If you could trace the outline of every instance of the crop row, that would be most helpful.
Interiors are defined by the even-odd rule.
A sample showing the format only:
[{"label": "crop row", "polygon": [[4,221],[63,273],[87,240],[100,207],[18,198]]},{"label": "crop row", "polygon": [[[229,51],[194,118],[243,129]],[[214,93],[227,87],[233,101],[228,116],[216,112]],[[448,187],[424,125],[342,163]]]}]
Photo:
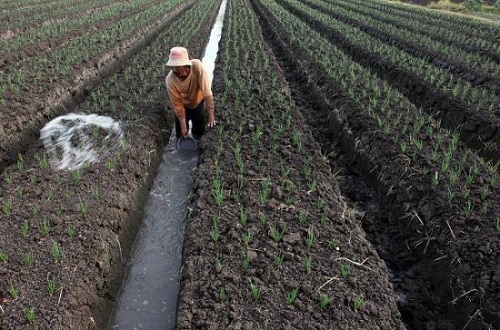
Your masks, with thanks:
[{"label": "crop row", "polygon": [[[348,327],[368,324],[369,305],[382,307],[377,317],[390,329],[398,324],[398,313],[391,314],[394,306],[385,268],[365,239],[355,217],[342,201],[334,176],[330,176],[328,167],[291,97],[279,68],[273,60],[260,34],[258,23],[247,1],[235,0],[228,3],[218,67],[213,89],[220,92],[217,109],[222,123],[214,132],[204,137],[201,164],[197,173],[196,205],[211,205],[197,208],[188,218],[184,248],[184,265],[178,320],[181,329],[239,326],[245,328],[300,328],[303,324],[313,329],[335,324]],[[233,310],[243,312],[236,316]]]},{"label": "crop row", "polygon": [[394,3],[388,4],[382,1],[373,1],[367,2],[355,1],[361,6],[371,8],[379,12],[383,12],[395,17],[405,20],[417,21],[432,26],[437,25],[460,33],[471,38],[484,38],[492,41],[496,40],[499,33],[499,29],[498,25],[488,24],[484,24],[484,22],[474,19],[468,19],[461,16],[449,15],[425,8],[421,8]]},{"label": "crop row", "polygon": [[[494,273],[498,244],[499,221],[495,206],[499,197],[498,168],[480,158],[460,142],[458,134],[441,126],[441,122],[417,107],[397,90],[398,85],[389,85],[369,69],[359,65],[320,32],[309,25],[310,21],[291,13],[287,5],[279,1],[256,2],[259,14],[266,19],[276,35],[274,41],[282,43],[279,50],[300,68],[314,72],[313,80],[309,80],[310,88],[317,91],[312,93],[324,110],[330,108],[331,128],[332,132],[341,131],[340,137],[362,161],[366,178],[384,192],[384,198],[394,209],[404,227],[408,225],[414,231],[408,234],[408,243],[411,251],[426,260],[433,259],[432,266],[423,264],[422,267],[436,267],[443,270],[453,284],[449,294],[450,302],[473,287],[478,294],[471,294],[471,300],[478,305],[458,304],[459,313],[471,316],[475,311],[471,306],[479,307],[479,300],[483,303],[482,310],[492,321],[496,316],[491,312],[497,310],[493,288],[497,285],[496,280],[484,281],[485,274]],[[476,232],[483,232],[485,239],[478,243],[472,238]],[[463,261],[476,265],[477,269],[462,269],[461,265]],[[293,59],[305,59],[298,63]],[[439,275],[432,279],[437,283]]]},{"label": "crop row", "polygon": [[[440,113],[445,126],[454,129],[464,124],[460,129],[464,139],[471,146],[482,150],[482,154],[496,160],[500,159],[497,150],[498,140],[496,132],[499,120],[498,113],[500,106],[497,91],[500,87],[495,78],[487,82],[488,78],[484,76],[480,77],[485,86],[479,85],[465,75],[453,74],[448,70],[432,63],[427,58],[409,54],[391,44],[369,35],[352,26],[336,20],[332,20],[330,16],[304,6],[295,7],[296,2],[287,3],[281,2],[281,4],[303,20],[311,23],[312,28],[319,31],[333,43],[337,43],[357,61],[371,70],[375,70],[382,79],[387,79],[392,85],[401,90],[415,105],[434,113]],[[476,134],[479,128],[481,134]],[[476,79],[481,75],[475,74]]]},{"label": "crop row", "polygon": [[66,5],[77,4],[83,2],[82,0],[71,0],[67,1],[61,0],[57,1],[39,0],[34,0],[21,3],[20,1],[16,0],[3,0],[0,4],[0,10],[2,11],[2,15],[9,12],[13,13],[20,12],[48,11],[50,12],[55,7],[64,7],[65,3]]},{"label": "crop row", "polygon": [[[70,111],[110,116],[120,122],[125,132],[125,141],[115,154],[101,163],[73,171],[55,172],[49,168],[49,157],[39,144],[33,145],[26,153],[20,154],[15,163],[4,170],[0,181],[0,215],[4,220],[0,227],[0,262],[8,274],[0,285],[0,291],[10,293],[3,303],[0,325],[1,329],[21,329],[32,323],[42,329],[57,328],[82,328],[92,316],[102,329],[109,315],[89,314],[86,304],[110,304],[109,297],[115,295],[121,276],[110,271],[122,267],[121,258],[126,258],[134,236],[140,210],[132,207],[147,190],[153,171],[161,156],[158,151],[168,137],[172,126],[172,114],[166,112],[166,95],[163,83],[167,71],[165,64],[169,49],[174,45],[183,44],[191,50],[194,56],[200,54],[208,33],[200,30],[200,26],[212,24],[215,18],[216,1],[205,1],[197,3],[161,31],[150,45],[142,49],[98,87],[91,91],[87,99]],[[91,130],[90,141],[99,144],[99,132]],[[81,278],[72,275],[81,268],[84,274]]]},{"label": "crop row", "polygon": [[46,5],[50,8],[44,8],[44,6],[39,6],[15,10],[5,10],[0,13],[1,22],[0,27],[5,31],[10,31],[10,35],[3,38],[8,39],[22,31],[35,29],[39,26],[56,22],[62,19],[76,18],[78,14],[88,15],[91,11],[98,11],[109,6],[119,4],[110,0],[99,0],[101,1],[83,2],[85,1],[75,2],[68,1],[60,2],[52,2]]},{"label": "crop row", "polygon": [[178,14],[193,4],[192,0],[176,6],[179,1],[166,3],[154,9],[150,9],[115,23],[106,28],[91,34],[85,35],[68,42],[63,48],[58,48],[53,51],[8,67],[0,73],[0,102],[9,107],[3,107],[0,113],[0,146],[1,150],[0,159],[4,161],[15,158],[15,154],[19,148],[26,144],[26,136],[39,130],[43,124],[45,119],[53,117],[64,103],[73,102],[75,98],[84,96],[84,88],[89,88],[99,76],[104,75],[116,64],[119,59],[134,53],[148,41],[160,29],[164,27],[173,16]]},{"label": "crop row", "polygon": [[[14,36],[2,41],[2,49],[0,56],[5,57],[10,53],[24,51],[29,46],[31,52],[36,52],[32,50],[40,44],[45,43],[49,44],[52,48],[65,46],[60,40],[64,35],[69,35],[73,38],[104,28],[114,22],[124,18],[133,16],[138,13],[144,13],[141,15],[151,15],[152,12],[159,14],[166,8],[158,8],[159,1],[143,0],[136,1],[123,3],[116,3],[115,5],[88,9],[86,13],[79,8],[77,17],[66,17],[60,18],[51,24],[43,23],[45,24],[37,26],[32,24],[31,19],[26,19],[25,24],[29,24],[32,28],[18,33]],[[34,57],[32,56],[26,56],[17,59],[22,60],[27,57]],[[123,26],[128,25],[124,19]],[[152,6],[156,9],[152,11]]]},{"label": "crop row", "polygon": [[[460,72],[464,75],[468,74],[467,69],[471,72],[475,70],[480,71],[483,75],[487,73],[494,76],[498,77],[500,72],[498,62],[482,54],[475,49],[472,52],[463,50],[459,47],[449,42],[462,39],[452,33],[453,29],[448,31],[447,42],[441,42],[433,36],[442,34],[441,30],[436,30],[440,26],[429,27],[427,31],[432,36],[427,36],[414,30],[408,30],[396,24],[401,22],[395,19],[391,22],[386,23],[380,19],[384,17],[380,13],[373,10],[356,10],[352,7],[345,8],[341,6],[320,1],[311,1],[305,3],[314,8],[322,11],[330,16],[349,24],[358,27],[366,33],[384,40],[404,50],[413,54],[418,54],[422,57],[427,57],[437,65],[440,62],[453,72]],[[481,44],[476,47],[481,48],[486,48],[500,55],[500,44],[496,42],[483,40]],[[418,23],[411,20],[416,28]],[[411,24],[406,19],[404,24]]]},{"label": "crop row", "polygon": [[[328,2],[316,2],[322,4],[328,4],[327,7],[333,7],[334,4],[347,10],[355,12],[362,16],[379,22],[390,27],[396,27],[400,29],[405,33],[409,32],[413,34],[410,40],[417,38],[431,39],[443,44],[450,45],[455,45],[459,48],[468,52],[475,52],[483,56],[490,57],[498,62],[500,54],[500,44],[494,40],[488,39],[488,35],[478,35],[485,29],[481,28],[473,39],[462,30],[462,23],[452,28],[446,25],[433,22],[426,22],[425,20],[398,16],[369,5],[377,2],[351,2],[339,1],[334,3]],[[488,26],[490,25],[482,24]]]}]

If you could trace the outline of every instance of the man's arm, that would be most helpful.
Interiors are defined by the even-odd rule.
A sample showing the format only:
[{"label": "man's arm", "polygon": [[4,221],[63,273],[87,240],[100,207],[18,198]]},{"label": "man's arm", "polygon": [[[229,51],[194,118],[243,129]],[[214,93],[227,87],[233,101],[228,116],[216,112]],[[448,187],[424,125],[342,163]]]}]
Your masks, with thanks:
[{"label": "man's arm", "polygon": [[167,80],[166,86],[167,84],[167,90],[172,108],[180,124],[181,132],[182,137],[186,137],[188,133],[188,129],[185,118],[186,118],[185,109],[180,92],[174,87],[169,85]]},{"label": "man's arm", "polygon": [[213,96],[209,79],[208,74],[203,65],[201,61],[197,61],[196,65],[198,66],[199,70],[199,85],[202,92],[204,96],[204,104],[205,110],[208,114],[208,121],[207,125],[210,129],[216,125],[215,114],[215,108]]},{"label": "man's arm", "polygon": [[214,97],[210,94],[211,95],[206,95],[204,98],[204,102],[205,110],[207,111],[208,115],[208,121],[207,126],[211,128],[215,126],[216,125],[215,116],[215,108],[213,98]]}]

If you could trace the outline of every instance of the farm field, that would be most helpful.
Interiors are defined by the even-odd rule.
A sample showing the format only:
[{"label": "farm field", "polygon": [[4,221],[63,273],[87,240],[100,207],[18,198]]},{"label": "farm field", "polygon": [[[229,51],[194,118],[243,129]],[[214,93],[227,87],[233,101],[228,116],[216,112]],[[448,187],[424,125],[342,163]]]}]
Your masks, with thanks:
[{"label": "farm field", "polygon": [[[201,139],[199,166],[193,173],[195,185],[187,208],[177,329],[500,329],[500,230],[499,203],[500,25],[387,2],[330,0],[229,0],[213,83],[218,125]],[[181,44],[189,49],[191,57],[200,58],[219,8],[220,0],[159,2],[154,0],[30,1],[1,0],[0,5],[0,103],[0,329],[105,329],[123,276],[123,268],[141,218],[142,207],[173,123],[163,85],[169,48]],[[55,171],[39,137],[39,130],[51,119],[66,113],[98,114],[120,120],[125,138],[108,158],[72,171]],[[102,142],[103,131],[88,129],[95,146]]]}]

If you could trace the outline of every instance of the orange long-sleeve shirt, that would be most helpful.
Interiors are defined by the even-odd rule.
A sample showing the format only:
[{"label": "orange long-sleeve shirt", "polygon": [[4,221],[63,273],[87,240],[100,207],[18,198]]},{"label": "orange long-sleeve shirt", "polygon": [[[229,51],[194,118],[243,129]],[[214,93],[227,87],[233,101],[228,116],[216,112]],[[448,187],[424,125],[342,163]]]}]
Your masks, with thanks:
[{"label": "orange long-sleeve shirt", "polygon": [[[190,72],[185,80],[180,80],[171,70],[168,74],[165,80],[166,87],[171,102],[171,106],[176,114],[177,118],[181,121],[185,118],[185,107],[190,108],[195,108],[205,97],[209,96],[212,101],[212,92],[207,72],[205,70],[201,61],[197,59],[192,59],[191,62],[192,63]],[[214,108],[212,105],[208,105],[210,107]]]}]

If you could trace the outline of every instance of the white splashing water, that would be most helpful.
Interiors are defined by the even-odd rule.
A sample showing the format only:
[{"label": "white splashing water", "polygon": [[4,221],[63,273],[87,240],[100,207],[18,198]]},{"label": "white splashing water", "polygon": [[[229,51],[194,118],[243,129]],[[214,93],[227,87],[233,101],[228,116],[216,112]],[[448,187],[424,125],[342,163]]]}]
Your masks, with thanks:
[{"label": "white splashing water", "polygon": [[99,162],[110,156],[120,147],[124,146],[124,135],[120,123],[107,116],[76,114],[72,113],[70,114],[58,117],[46,124],[40,131],[40,137],[49,155],[50,163],[53,168],[59,170],[76,170],[85,165]]}]

